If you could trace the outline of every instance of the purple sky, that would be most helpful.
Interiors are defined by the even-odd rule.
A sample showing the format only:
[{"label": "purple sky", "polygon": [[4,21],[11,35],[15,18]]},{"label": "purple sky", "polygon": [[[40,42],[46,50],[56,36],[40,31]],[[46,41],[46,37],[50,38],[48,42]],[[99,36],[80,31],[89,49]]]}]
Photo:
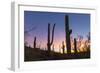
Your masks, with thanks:
[{"label": "purple sky", "polygon": [[52,28],[54,23],[56,23],[54,34],[54,43],[53,43],[55,46],[55,48],[59,48],[59,46],[61,46],[62,41],[65,41],[65,15],[68,15],[69,17],[69,25],[72,30],[72,34],[71,36],[76,38],[78,36],[76,35],[81,35],[85,38],[87,37],[85,36],[89,33],[87,32],[90,32],[90,14],[71,13],[61,13],[45,12],[40,12],[28,11],[24,11],[24,25],[25,25],[24,27],[25,41],[27,41],[27,43],[31,46],[33,46],[33,41],[35,36],[37,37],[37,41],[38,47],[40,44],[41,48],[45,48],[47,43],[47,37],[48,23],[52,24],[51,25],[51,30]]}]

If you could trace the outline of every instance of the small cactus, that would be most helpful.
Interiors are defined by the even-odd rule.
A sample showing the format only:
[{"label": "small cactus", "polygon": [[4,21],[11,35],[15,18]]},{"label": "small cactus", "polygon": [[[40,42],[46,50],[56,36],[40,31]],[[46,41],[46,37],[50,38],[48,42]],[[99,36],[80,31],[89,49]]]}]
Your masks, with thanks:
[{"label": "small cactus", "polygon": [[62,43],[62,47],[63,55],[65,53],[65,49],[64,40]]},{"label": "small cactus", "polygon": [[74,50],[76,54],[77,52],[77,42],[75,37],[74,39]]},{"label": "small cactus", "polygon": [[36,48],[36,37],[34,37],[34,47],[32,48]]}]

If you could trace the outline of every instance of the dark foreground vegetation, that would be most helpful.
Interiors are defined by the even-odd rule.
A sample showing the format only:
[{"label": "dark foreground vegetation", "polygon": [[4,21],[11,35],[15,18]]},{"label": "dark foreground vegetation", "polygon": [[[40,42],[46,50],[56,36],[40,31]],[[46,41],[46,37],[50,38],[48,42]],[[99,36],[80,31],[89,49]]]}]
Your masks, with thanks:
[{"label": "dark foreground vegetation", "polygon": [[44,50],[41,50],[38,48],[25,47],[24,57],[24,61],[40,61],[44,60],[42,61],[47,60],[58,60],[71,59],[83,59],[90,58],[90,51],[84,52],[76,53],[66,54],[68,53],[65,54],[59,53],[52,51],[51,50],[50,55],[48,55],[48,51]]}]

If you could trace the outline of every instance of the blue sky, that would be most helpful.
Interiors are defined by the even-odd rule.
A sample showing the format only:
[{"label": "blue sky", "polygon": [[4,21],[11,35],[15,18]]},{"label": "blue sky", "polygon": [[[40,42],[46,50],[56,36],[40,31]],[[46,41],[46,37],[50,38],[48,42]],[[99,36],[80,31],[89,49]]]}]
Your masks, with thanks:
[{"label": "blue sky", "polygon": [[59,45],[63,42],[61,41],[65,41],[65,15],[68,15],[69,17],[69,28],[73,29],[72,30],[72,34],[71,36],[76,38],[78,36],[76,35],[81,35],[85,38],[87,37],[85,36],[89,33],[87,32],[90,32],[90,14],[86,14],[74,13],[60,13],[54,12],[56,13],[52,12],[40,12],[28,11],[24,11],[24,31],[28,31],[28,32],[23,34],[25,34],[25,41],[27,41],[32,47],[33,41],[33,39],[36,35],[37,39],[38,46],[39,44],[41,45],[45,45],[41,47],[46,47],[47,39],[47,33],[48,23],[52,24],[51,25],[51,29],[52,28],[54,23],[56,23],[54,34],[54,43],[58,49]]}]

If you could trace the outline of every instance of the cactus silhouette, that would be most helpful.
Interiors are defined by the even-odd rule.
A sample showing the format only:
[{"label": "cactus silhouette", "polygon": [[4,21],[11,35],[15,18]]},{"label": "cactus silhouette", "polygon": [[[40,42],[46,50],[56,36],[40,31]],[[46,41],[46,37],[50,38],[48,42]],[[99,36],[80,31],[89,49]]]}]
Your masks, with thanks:
[{"label": "cactus silhouette", "polygon": [[91,37],[90,36],[90,31],[87,36],[87,40],[88,46],[87,47],[87,51],[90,51],[90,41]]},{"label": "cactus silhouette", "polygon": [[76,54],[77,52],[77,42],[75,37],[74,39],[74,50]]},{"label": "cactus silhouette", "polygon": [[88,40],[89,43],[90,40],[90,31],[87,36]]},{"label": "cactus silhouette", "polygon": [[69,27],[69,19],[67,14],[65,17],[65,28],[66,40],[67,52],[69,55],[71,52],[71,47],[70,36],[72,32],[71,28],[70,30]]},{"label": "cactus silhouette", "polygon": [[50,39],[51,34],[50,36],[50,29],[51,31],[50,27],[50,23],[48,23],[48,39],[47,43],[48,53],[50,56],[51,46],[53,44],[54,34],[55,24],[53,25],[52,34],[52,38]]},{"label": "cactus silhouette", "polygon": [[34,37],[34,48],[36,48],[36,37]]},{"label": "cactus silhouette", "polygon": [[65,47],[64,42],[63,40],[62,45],[63,55],[65,52]]}]

